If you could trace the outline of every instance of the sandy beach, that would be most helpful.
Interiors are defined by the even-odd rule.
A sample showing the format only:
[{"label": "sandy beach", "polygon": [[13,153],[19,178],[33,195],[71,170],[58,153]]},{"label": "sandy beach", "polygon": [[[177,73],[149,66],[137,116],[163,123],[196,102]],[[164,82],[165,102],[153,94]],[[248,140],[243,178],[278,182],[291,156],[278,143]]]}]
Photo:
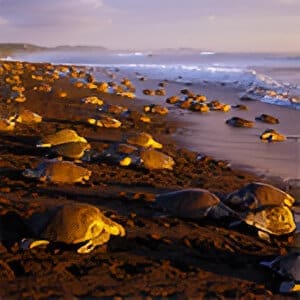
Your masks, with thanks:
[{"label": "sandy beach", "polygon": [[[194,221],[162,215],[153,207],[153,200],[158,193],[186,188],[205,188],[221,197],[254,181],[268,182],[284,189],[286,183],[281,179],[299,178],[300,143],[293,136],[299,135],[299,111],[254,101],[240,102],[239,97],[241,90],[218,84],[186,85],[174,82],[167,82],[165,96],[145,96],[142,89],[157,89],[159,81],[153,80],[140,81],[136,76],[129,78],[135,88],[136,100],[90,88],[86,83],[81,87],[76,87],[69,73],[70,69],[44,64],[21,64],[19,86],[24,86],[24,101],[9,100],[12,94],[6,79],[12,76],[5,67],[0,74],[0,112],[3,119],[28,109],[42,116],[43,122],[35,124],[17,123],[13,131],[1,131],[0,162],[0,298],[7,299],[198,299],[204,298],[265,299],[277,299],[290,298],[279,293],[278,288],[282,278],[258,264],[263,260],[285,254],[293,240],[293,235],[272,238],[271,243],[259,238],[255,229],[245,224],[230,228],[231,220],[213,220]],[[74,130],[89,142],[93,151],[103,153],[119,142],[126,142],[130,136],[140,132],[150,133],[163,147],[163,152],[173,158],[175,163],[173,169],[154,170],[134,165],[124,167],[109,158],[97,161],[84,161],[79,164],[92,172],[87,184],[57,184],[24,177],[23,170],[35,168],[45,157],[51,158],[55,155],[48,150],[35,146],[41,138],[66,128]],[[66,245],[56,245],[28,250],[20,249],[20,239],[32,237],[31,228],[26,227],[34,214],[43,214],[53,207],[76,202],[96,205],[108,217],[122,225],[126,231],[125,237],[111,237],[108,243],[95,248],[90,254],[81,255]],[[165,102],[167,97],[179,95],[183,87],[205,96],[210,100],[218,100],[231,105],[242,103],[248,105],[248,111],[243,111],[232,108],[229,112],[216,111],[202,114],[181,109]],[[96,96],[102,99],[106,105],[121,105],[131,110],[130,114],[119,116],[122,126],[118,128],[95,127],[87,122],[88,118],[102,117],[98,105],[82,103],[82,99],[89,96]],[[288,136],[287,140],[281,143],[263,143],[258,136],[270,126],[254,119],[262,113],[268,113],[277,117],[281,122],[271,127]],[[143,106],[150,103],[160,104],[169,108],[169,113],[165,116],[151,114],[151,123],[142,122]],[[231,128],[224,121],[235,116],[255,121],[254,128]],[[92,70],[97,83],[111,81],[102,69]],[[119,83],[126,74],[115,72],[115,81]],[[44,84],[51,86],[50,92],[39,88]],[[15,69],[15,62],[5,63]],[[76,70],[87,73],[87,67]],[[58,70],[57,77],[53,79],[54,70]]]}]

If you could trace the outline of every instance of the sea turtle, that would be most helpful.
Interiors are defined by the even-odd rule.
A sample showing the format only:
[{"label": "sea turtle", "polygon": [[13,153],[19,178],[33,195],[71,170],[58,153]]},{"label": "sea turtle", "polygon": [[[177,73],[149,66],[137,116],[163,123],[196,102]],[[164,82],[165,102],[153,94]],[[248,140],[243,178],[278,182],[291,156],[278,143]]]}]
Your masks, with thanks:
[{"label": "sea turtle", "polygon": [[201,94],[198,94],[194,96],[194,100],[199,103],[202,103],[207,101],[207,97],[206,96]]},{"label": "sea turtle", "polygon": [[145,89],[142,91],[144,95],[155,96],[155,91],[153,90],[147,89]]},{"label": "sea turtle", "polygon": [[236,127],[241,127],[252,128],[254,126],[254,122],[252,121],[247,120],[237,117],[233,117],[230,119],[226,120],[226,124]]},{"label": "sea turtle", "polygon": [[33,112],[27,109],[25,109],[20,113],[13,117],[14,118],[16,122],[26,124],[38,123],[42,122],[42,117],[36,113]]},{"label": "sea turtle", "polygon": [[243,104],[235,104],[237,105],[233,105],[232,108],[235,108],[241,110],[248,110],[248,106]]},{"label": "sea turtle", "polygon": [[160,88],[155,90],[155,95],[158,96],[165,96],[166,94],[166,90],[164,88]]},{"label": "sea turtle", "polygon": [[92,125],[99,126],[97,127],[112,128],[118,128],[123,124],[118,120],[109,116],[102,116],[98,119],[94,118],[88,118],[87,122]]},{"label": "sea turtle", "polygon": [[44,137],[38,142],[37,147],[49,147],[65,143],[72,142],[80,142],[87,143],[86,139],[83,137],[79,136],[76,132],[76,131],[69,129],[64,129],[52,134],[48,135]]},{"label": "sea turtle", "polygon": [[143,109],[144,109],[144,112],[148,113],[152,113],[157,114],[164,115],[168,114],[169,111],[168,108],[164,107],[160,105],[154,104],[148,104],[150,105],[145,105]]},{"label": "sea turtle", "polygon": [[174,104],[180,101],[180,100],[179,96],[173,95],[175,96],[172,96],[166,99],[166,103],[170,104]]},{"label": "sea turtle", "polygon": [[15,122],[11,121],[7,119],[0,119],[0,131],[6,132],[7,131],[13,131],[15,128]]},{"label": "sea turtle", "polygon": [[273,129],[267,129],[260,135],[260,139],[264,141],[272,142],[273,141],[282,141],[286,140],[286,137],[283,135],[279,133]]},{"label": "sea turtle", "polygon": [[210,110],[209,106],[205,103],[194,101],[193,101],[190,106],[189,109],[193,111],[202,112],[200,113],[209,112]]},{"label": "sea turtle", "polygon": [[244,222],[249,225],[257,228],[259,237],[268,241],[270,240],[269,234],[270,235],[280,236],[289,234],[295,231],[296,225],[293,214],[289,207],[282,205],[271,205],[267,206],[263,206],[257,209],[249,211],[243,218]]},{"label": "sea turtle", "polygon": [[211,109],[209,110],[219,111],[228,112],[231,108],[232,107],[228,104],[221,103],[221,102],[217,100],[214,100],[209,102],[208,101],[207,106]]},{"label": "sea turtle", "polygon": [[64,157],[72,159],[81,159],[84,155],[87,150],[91,149],[91,145],[89,143],[79,142],[71,142],[67,143],[61,144],[51,147],[51,152],[53,152]]},{"label": "sea turtle", "polygon": [[125,236],[125,230],[123,226],[113,221],[104,215],[100,210],[100,209],[92,205],[77,203],[63,205],[63,206],[58,209],[54,215],[49,221],[45,228],[43,228],[39,236],[42,240],[34,240],[29,243],[29,248],[33,248],[42,245],[48,244],[52,242],[59,242],[69,244],[79,244],[78,253],[82,254],[91,252],[96,246],[101,245],[109,241],[110,235],[116,235]]},{"label": "sea turtle", "polygon": [[261,121],[265,123],[274,124],[278,124],[279,122],[278,118],[272,116],[267,114],[261,114],[261,115],[255,118],[255,120]]},{"label": "sea turtle", "polygon": [[48,181],[56,183],[77,183],[75,182],[85,183],[90,177],[92,172],[87,169],[68,161],[62,161],[55,159],[51,160],[45,160],[40,163],[35,169],[27,169],[22,172],[23,176],[31,178],[37,178],[41,181]]},{"label": "sea turtle", "polygon": [[245,211],[258,208],[262,206],[273,205],[279,206],[284,205],[290,207],[292,207],[295,201],[293,197],[287,193],[271,185],[264,183],[257,182],[253,182],[248,184],[242,188],[231,193],[227,195],[223,201],[225,204],[238,211]]},{"label": "sea turtle", "polygon": [[127,142],[130,144],[137,145],[145,148],[149,148],[150,147],[160,149],[163,147],[162,144],[159,143],[154,140],[150,134],[143,132],[142,132],[127,138]]},{"label": "sea turtle", "polygon": [[140,156],[141,162],[145,168],[150,169],[167,169],[172,170],[175,163],[172,157],[169,156],[159,151],[152,149],[149,149],[141,151]]},{"label": "sea turtle", "polygon": [[192,189],[188,189],[180,190],[173,192],[163,193],[156,196],[155,203],[161,208],[175,216],[184,218],[197,219],[209,218],[218,219],[224,217],[233,216],[238,215],[224,204],[220,200],[216,195],[212,193],[207,190],[198,188],[194,188]]},{"label": "sea turtle", "polygon": [[82,103],[88,104],[92,104],[101,105],[99,106],[103,105],[104,101],[96,96],[88,96],[90,97],[86,97],[81,100]]},{"label": "sea turtle", "polygon": [[297,248],[285,255],[276,257],[273,261],[263,261],[259,264],[270,269],[276,273],[284,277],[286,281],[281,282],[279,289],[281,293],[287,293],[300,292],[300,255],[299,248]]}]

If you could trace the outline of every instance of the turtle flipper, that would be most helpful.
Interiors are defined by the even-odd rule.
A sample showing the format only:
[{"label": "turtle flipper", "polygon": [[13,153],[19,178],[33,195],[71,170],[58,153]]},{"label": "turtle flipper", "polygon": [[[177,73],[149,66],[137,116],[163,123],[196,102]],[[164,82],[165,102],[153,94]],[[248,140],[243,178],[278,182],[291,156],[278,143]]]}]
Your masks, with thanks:
[{"label": "turtle flipper", "polygon": [[282,293],[287,293],[300,292],[300,284],[299,282],[291,281],[285,281],[281,283],[279,290]]},{"label": "turtle flipper", "polygon": [[25,238],[21,240],[20,244],[20,248],[24,250],[32,249],[33,248],[48,245],[50,242],[47,240],[41,240],[29,239]]},{"label": "turtle flipper", "polygon": [[77,249],[77,253],[82,254],[90,253],[96,246],[104,244],[109,241],[110,237],[110,233],[108,232],[103,231],[99,236],[93,239],[87,241],[84,245]]},{"label": "turtle flipper", "polygon": [[271,243],[270,235],[267,233],[263,231],[260,231],[260,229],[257,233],[260,238],[270,243]]}]

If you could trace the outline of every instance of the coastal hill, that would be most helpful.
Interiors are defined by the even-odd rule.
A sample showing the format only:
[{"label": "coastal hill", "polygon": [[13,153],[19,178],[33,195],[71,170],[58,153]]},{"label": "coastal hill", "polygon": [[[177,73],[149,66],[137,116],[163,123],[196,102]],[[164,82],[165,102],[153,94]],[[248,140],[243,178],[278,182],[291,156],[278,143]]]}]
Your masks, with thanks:
[{"label": "coastal hill", "polygon": [[0,43],[0,57],[12,56],[13,54],[28,53],[46,51],[78,51],[82,52],[87,51],[97,51],[102,52],[108,50],[104,47],[98,46],[75,46],[65,45],[53,47],[44,47],[26,43]]}]

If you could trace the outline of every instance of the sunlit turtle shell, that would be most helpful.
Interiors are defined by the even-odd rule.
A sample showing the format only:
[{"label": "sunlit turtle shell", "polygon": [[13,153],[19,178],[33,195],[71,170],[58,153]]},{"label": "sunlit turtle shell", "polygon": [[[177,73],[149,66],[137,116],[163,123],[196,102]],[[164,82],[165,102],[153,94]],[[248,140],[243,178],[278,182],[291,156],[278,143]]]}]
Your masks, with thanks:
[{"label": "sunlit turtle shell", "polygon": [[26,177],[32,178],[36,178],[42,181],[48,181],[56,183],[77,183],[75,182],[85,183],[90,177],[92,172],[87,169],[68,161],[50,160],[46,160],[41,163],[34,169],[27,169],[22,173]]},{"label": "sunlit turtle shell", "polygon": [[151,135],[144,132],[140,133],[128,138],[127,141],[130,144],[136,145],[147,148],[151,147],[154,148],[160,149],[163,147],[162,144],[159,143],[154,140]]},{"label": "sunlit turtle shell", "polygon": [[[294,217],[289,207],[281,205],[283,206],[268,206],[258,209],[251,211],[244,217],[244,221],[249,225],[254,226],[259,230],[265,233],[278,236],[289,234],[293,232],[296,228]],[[262,232],[258,232],[260,237],[266,238],[260,234]]]},{"label": "sunlit turtle shell", "polygon": [[237,117],[232,117],[232,118],[227,120],[226,123],[226,124],[230,125],[234,127],[243,127],[250,128],[254,126],[254,122],[252,121],[247,120]]},{"label": "sunlit turtle shell", "polygon": [[235,214],[232,210],[222,203],[218,197],[214,194],[204,189],[196,189],[188,189],[172,192],[160,194],[156,197],[156,203],[162,208],[171,214],[178,217],[195,219],[212,218],[216,219],[229,216],[234,216]]},{"label": "sunlit turtle shell", "polygon": [[167,169],[172,170],[175,163],[172,157],[169,156],[159,151],[152,149],[146,149],[148,150],[141,151],[140,155],[142,164],[143,164],[145,168],[150,169]]},{"label": "sunlit turtle shell", "polygon": [[5,119],[0,119],[0,131],[13,131],[15,128],[15,122]]},{"label": "sunlit turtle shell", "polygon": [[252,183],[248,184],[242,188],[231,193],[227,195],[223,202],[227,205],[238,211],[243,211],[256,209],[262,206],[267,206],[274,205],[278,206],[283,205],[290,207],[294,204],[295,200],[292,196],[281,190],[271,185],[257,182]]},{"label": "sunlit turtle shell", "polygon": [[48,135],[42,138],[42,139],[37,145],[37,147],[49,147],[61,144],[72,142],[80,142],[87,143],[86,139],[83,137],[79,136],[76,132],[76,131],[69,129],[64,129],[52,134]]},{"label": "sunlit turtle shell", "polygon": [[266,141],[270,142],[275,141],[282,141],[286,140],[286,137],[283,135],[272,129],[267,129],[260,135],[260,139]]},{"label": "sunlit turtle shell", "polygon": [[16,116],[16,122],[21,123],[29,124],[34,123],[38,123],[42,122],[42,117],[39,115],[38,114],[26,109],[27,110],[23,110],[21,113]]},{"label": "sunlit turtle shell", "polygon": [[277,118],[267,114],[261,114],[261,115],[255,118],[255,120],[258,120],[266,123],[273,124],[278,124],[279,122],[279,120]]},{"label": "sunlit turtle shell", "polygon": [[69,244],[77,244],[85,243],[81,246],[77,249],[77,253],[90,253],[96,246],[101,245],[109,241],[110,235],[116,235],[125,236],[125,229],[119,224],[106,217],[97,207],[86,204],[77,204],[69,204],[62,206],[50,220],[48,224],[39,236],[46,241],[35,241],[28,247],[32,248],[41,244],[46,244],[50,242],[61,242]]},{"label": "sunlit turtle shell", "polygon": [[85,154],[86,150],[92,149],[89,143],[79,142],[69,142],[71,143],[67,143],[61,144],[51,147],[51,151],[57,154],[67,158],[76,159],[80,159]]}]

